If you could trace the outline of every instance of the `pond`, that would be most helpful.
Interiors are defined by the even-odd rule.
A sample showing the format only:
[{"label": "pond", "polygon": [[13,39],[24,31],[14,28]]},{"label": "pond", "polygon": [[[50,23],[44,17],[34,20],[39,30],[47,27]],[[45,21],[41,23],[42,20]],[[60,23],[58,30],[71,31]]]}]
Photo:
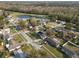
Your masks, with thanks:
[{"label": "pond", "polygon": [[25,19],[23,18],[27,19],[32,17],[33,16],[23,15],[19,15],[18,18],[20,18]]},{"label": "pond", "polygon": [[41,19],[45,19],[45,17],[34,16],[26,15],[18,15],[18,18],[24,19],[28,19],[34,17]]},{"label": "pond", "polygon": [[33,17],[35,17],[40,20],[41,23],[46,21],[46,18],[42,16],[40,17],[41,16],[36,16],[24,15],[18,15],[19,20],[25,20],[29,19]]}]

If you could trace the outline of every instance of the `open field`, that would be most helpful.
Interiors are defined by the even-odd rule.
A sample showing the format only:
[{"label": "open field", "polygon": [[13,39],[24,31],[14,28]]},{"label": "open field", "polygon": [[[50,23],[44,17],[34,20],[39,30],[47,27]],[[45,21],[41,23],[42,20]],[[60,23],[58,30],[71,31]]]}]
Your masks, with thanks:
[{"label": "open field", "polygon": [[48,57],[51,58],[52,56],[46,51],[42,49],[43,50],[36,50],[30,45],[25,45],[27,44],[24,45],[21,47],[22,51],[28,54],[29,54],[30,57],[36,57],[41,58],[39,57],[43,58],[46,57],[44,58]]},{"label": "open field", "polygon": [[16,17],[20,15],[24,15],[37,17],[46,17],[46,15],[40,15],[34,14],[22,13],[16,12],[12,12],[12,14],[10,14],[11,16]]},{"label": "open field", "polygon": [[64,54],[60,51],[56,49],[56,48],[51,46],[47,44],[45,45],[43,45],[47,48],[59,58],[63,58],[64,56]]},{"label": "open field", "polygon": [[64,46],[75,52],[79,53],[79,48],[76,47],[70,44],[66,44],[68,45]]}]

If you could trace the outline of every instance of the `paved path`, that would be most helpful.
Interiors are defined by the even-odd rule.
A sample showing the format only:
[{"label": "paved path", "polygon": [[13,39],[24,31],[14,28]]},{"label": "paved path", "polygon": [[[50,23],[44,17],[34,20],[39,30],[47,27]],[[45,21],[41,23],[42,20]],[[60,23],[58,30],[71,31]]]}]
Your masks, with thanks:
[{"label": "paved path", "polygon": [[63,44],[63,46],[67,45],[69,41],[67,41],[67,42]]},{"label": "paved path", "polygon": [[79,45],[77,45],[74,43],[70,41],[69,41],[64,44],[62,45],[64,46],[68,44],[69,43],[73,45],[74,45],[74,46],[79,48]]},{"label": "paved path", "polygon": [[74,43],[69,41],[69,43],[79,48],[79,45],[77,45]]}]

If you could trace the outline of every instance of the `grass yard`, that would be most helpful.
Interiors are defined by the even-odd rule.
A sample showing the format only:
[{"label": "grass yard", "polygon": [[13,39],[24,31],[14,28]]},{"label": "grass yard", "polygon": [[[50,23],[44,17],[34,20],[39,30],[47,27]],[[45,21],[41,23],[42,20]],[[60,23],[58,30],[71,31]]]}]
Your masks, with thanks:
[{"label": "grass yard", "polygon": [[22,51],[26,53],[31,51],[32,49],[30,46],[25,44],[26,45],[24,45],[21,47]]},{"label": "grass yard", "polygon": [[63,58],[63,56],[64,54],[60,51],[56,49],[56,48],[51,46],[47,44],[45,45],[43,45],[47,48],[59,58]]},{"label": "grass yard", "polygon": [[79,48],[76,47],[70,44],[68,44],[65,46],[73,51],[77,52],[78,54],[79,52]]},{"label": "grass yard", "polygon": [[37,39],[41,39],[35,32],[31,32],[30,34],[29,32],[30,37],[34,38],[35,37]]},{"label": "grass yard", "polygon": [[[75,44],[79,45],[79,39],[74,39],[70,42],[76,43]],[[74,42],[78,41],[77,42],[77,43]]]},{"label": "grass yard", "polygon": [[19,35],[21,34],[19,34],[15,35],[15,37],[16,41],[20,43],[23,42],[23,38]]},{"label": "grass yard", "polygon": [[46,17],[46,15],[42,15],[32,14],[23,13],[17,12],[13,12],[11,15],[15,17],[17,17],[19,15],[26,15],[31,16],[35,16],[42,17],[40,16]]},{"label": "grass yard", "polygon": [[21,47],[21,48],[23,52],[28,53],[30,58],[36,58],[36,57],[40,58],[44,58],[48,57],[51,58],[52,56],[46,51],[44,49],[40,50],[35,50],[35,48],[34,48],[30,45],[26,45],[26,44]]},{"label": "grass yard", "polygon": [[21,47],[22,51],[28,54],[30,58],[33,58],[34,56],[34,58],[39,56],[36,55],[38,55],[36,50],[30,45],[28,44],[29,45],[26,44]]},{"label": "grass yard", "polygon": [[60,43],[62,46],[65,42],[63,39],[60,39]]},{"label": "grass yard", "polygon": [[16,30],[13,26],[11,29],[11,33],[16,33]]}]

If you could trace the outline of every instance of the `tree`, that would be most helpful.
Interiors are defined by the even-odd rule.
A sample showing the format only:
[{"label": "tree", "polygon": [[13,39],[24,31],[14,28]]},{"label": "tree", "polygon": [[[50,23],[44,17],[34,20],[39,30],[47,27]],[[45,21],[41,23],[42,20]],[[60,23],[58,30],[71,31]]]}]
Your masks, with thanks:
[{"label": "tree", "polygon": [[14,11],[20,11],[19,8],[20,7],[13,6],[9,8],[9,10]]},{"label": "tree", "polygon": [[2,58],[3,57],[3,53],[1,51],[0,53],[0,57]]},{"label": "tree", "polygon": [[9,13],[8,11],[4,11],[3,9],[3,16],[6,17],[10,14]]},{"label": "tree", "polygon": [[76,28],[78,32],[79,30],[79,25],[76,25]]},{"label": "tree", "polygon": [[22,20],[21,19],[18,23],[19,26],[21,26],[21,28],[25,28],[26,26],[26,22]]},{"label": "tree", "polygon": [[49,14],[47,18],[51,20],[49,21],[55,21],[59,18],[55,15],[53,15],[51,14],[52,15]]},{"label": "tree", "polygon": [[0,41],[0,46],[2,44],[3,40],[1,38]]},{"label": "tree", "polygon": [[33,26],[37,26],[39,24],[39,20],[35,18],[31,18],[30,20],[29,18],[29,23],[33,24],[31,25]]},{"label": "tree", "polygon": [[47,54],[45,51],[41,50],[39,50],[39,54],[42,56],[46,56]]},{"label": "tree", "polygon": [[70,23],[66,23],[66,24],[65,28],[71,30],[72,26],[72,24]]},{"label": "tree", "polygon": [[30,57],[34,58],[38,56],[38,54],[36,50],[34,49],[33,48],[30,52]]},{"label": "tree", "polygon": [[5,17],[1,16],[0,17],[0,28],[3,28],[4,26],[4,22],[3,18]]},{"label": "tree", "polygon": [[53,35],[53,31],[52,33],[51,29],[47,29],[46,32],[47,35],[49,36]]},{"label": "tree", "polygon": [[51,29],[47,29],[46,31],[46,35],[48,35],[50,37],[54,37],[58,35],[58,33]]},{"label": "tree", "polygon": [[53,16],[52,15],[48,15],[47,19],[48,17],[48,19],[52,19]]},{"label": "tree", "polygon": [[8,24],[10,22],[6,19],[5,18],[5,23]]}]

